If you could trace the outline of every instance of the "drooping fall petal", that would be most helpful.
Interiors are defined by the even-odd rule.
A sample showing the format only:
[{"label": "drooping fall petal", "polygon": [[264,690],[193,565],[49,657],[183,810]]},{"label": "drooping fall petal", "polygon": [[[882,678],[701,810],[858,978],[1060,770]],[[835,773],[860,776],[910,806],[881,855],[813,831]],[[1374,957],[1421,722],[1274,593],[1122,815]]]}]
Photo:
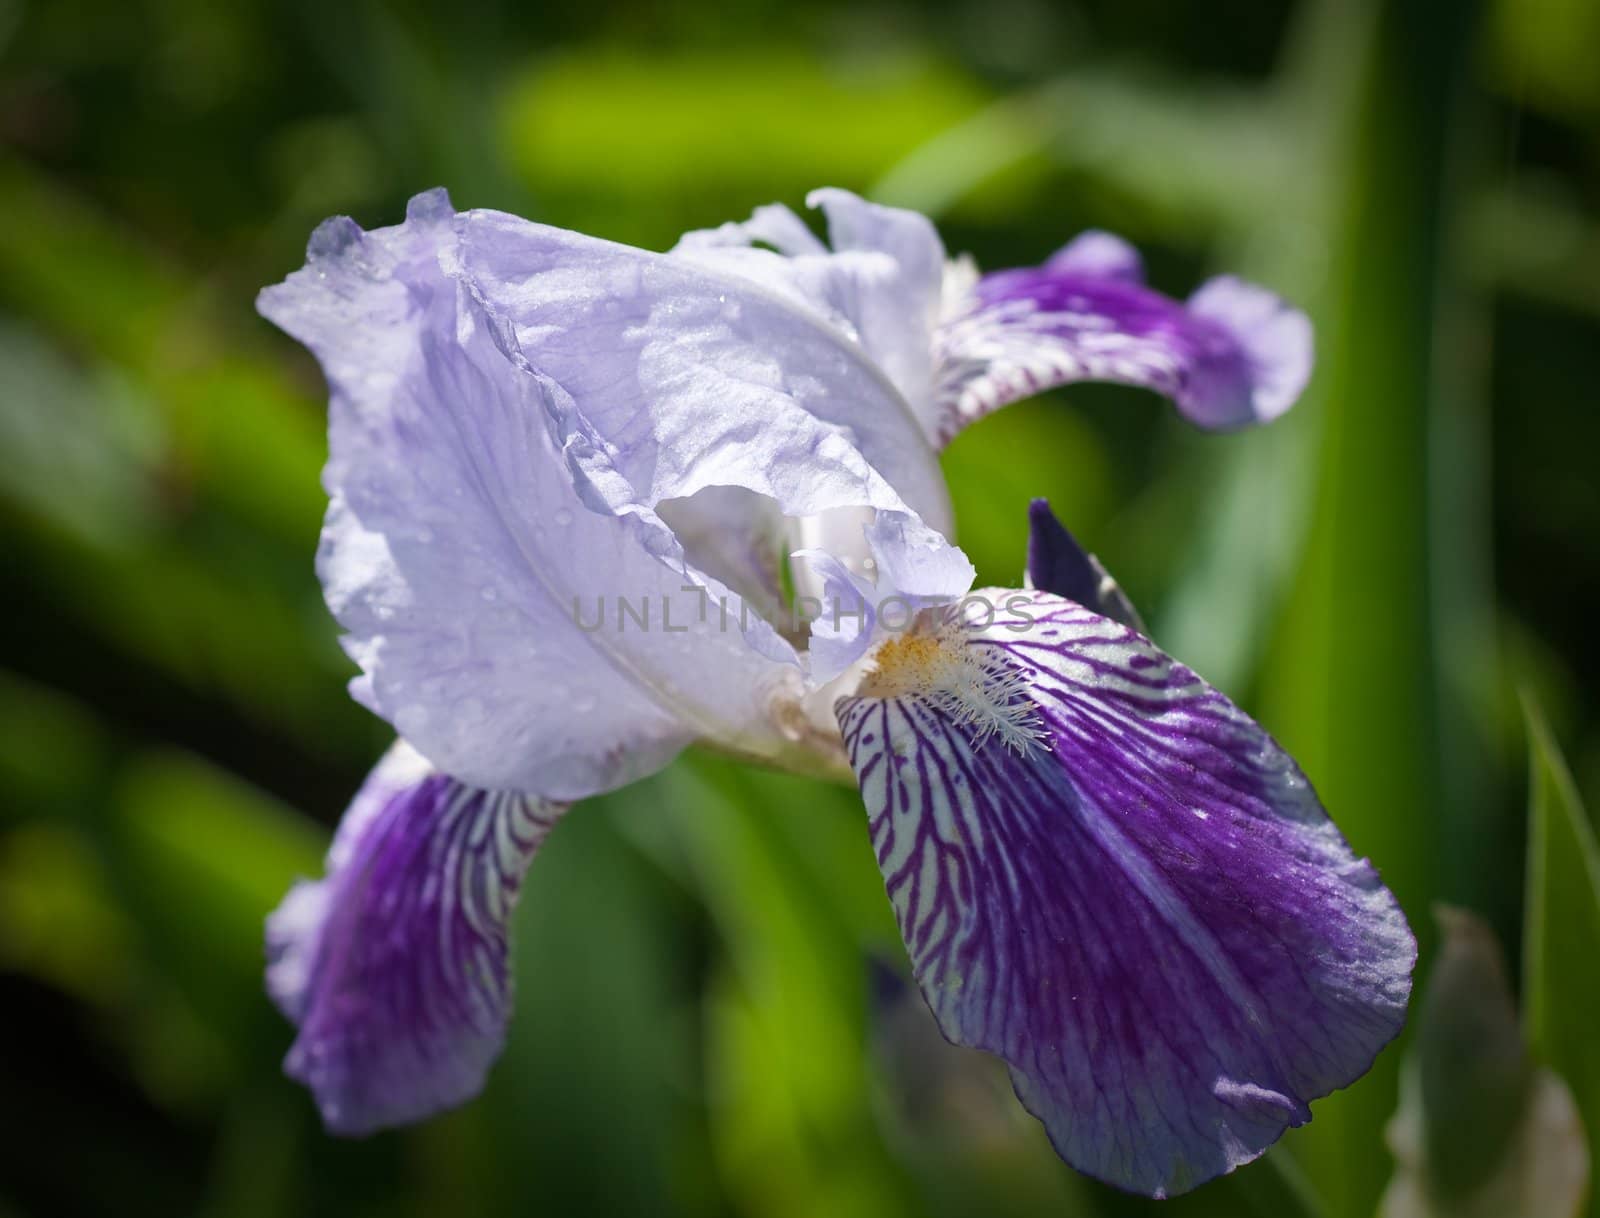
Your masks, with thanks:
[{"label": "drooping fall petal", "polygon": [[512,1001],[508,956],[509,918],[528,865],[564,807],[531,797],[473,789],[437,772],[404,744],[397,744],[371,774],[340,824],[322,879],[297,884],[267,922],[268,990],[299,1031],[284,1068],[311,1090],[330,1131],[357,1135],[431,1115],[475,1096],[502,1044]]},{"label": "drooping fall petal", "polygon": [[951,627],[880,650],[878,671],[837,711],[870,818],[871,837],[920,987],[947,1038],[1003,1057],[1021,1098],[1071,1165],[1123,1188],[1159,1197],[1182,1192],[1257,1156],[1289,1127],[1310,1119],[1309,1102],[1359,1077],[1403,1023],[1416,947],[1403,915],[1371,866],[1351,852],[1294,762],[1239,708],[1131,629],[1046,592],[991,589],[979,593],[999,610],[981,627]]}]

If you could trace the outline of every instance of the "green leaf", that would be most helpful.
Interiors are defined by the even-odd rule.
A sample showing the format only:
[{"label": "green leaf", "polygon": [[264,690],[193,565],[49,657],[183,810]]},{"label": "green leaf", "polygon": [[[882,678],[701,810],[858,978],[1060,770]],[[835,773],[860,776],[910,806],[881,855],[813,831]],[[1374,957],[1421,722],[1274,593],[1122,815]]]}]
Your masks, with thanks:
[{"label": "green leaf", "polygon": [[[0,303],[44,328],[56,339],[91,353],[102,381],[119,384],[122,412],[138,424],[140,455],[148,462],[160,452],[178,465],[166,475],[190,482],[279,540],[302,546],[314,537],[324,504],[316,476],[324,451],[321,410],[295,389],[276,366],[255,356],[240,340],[237,326],[266,327],[246,311],[244,291],[213,299],[203,281],[190,278],[68,190],[20,164],[0,159]],[[113,402],[99,401],[84,405],[108,415]],[[116,435],[108,420],[99,448]]]},{"label": "green leaf", "polygon": [[282,1036],[282,1024],[264,997],[261,978],[263,922],[295,879],[321,872],[322,837],[311,823],[234,776],[186,753],[162,750],[139,755],[119,774],[101,830],[101,846],[115,895],[138,933],[144,963],[160,978],[167,1012],[143,1027],[147,1082],[158,1090],[210,1099],[247,1073],[271,1070],[271,1057],[263,1050]]},{"label": "green leaf", "polygon": [[1026,558],[1028,501],[1041,496],[1048,498],[1057,516],[1090,545],[1096,544],[1111,499],[1107,453],[1089,423],[1056,393],[1031,401],[1015,404],[961,433],[940,457],[949,484],[958,526],[958,540],[978,570],[978,585],[1019,586]]},{"label": "green leaf", "polygon": [[0,841],[0,968],[40,978],[96,1007],[112,1008],[125,999],[134,971],[130,957],[131,928],[106,887],[102,868],[82,834],[64,826],[42,822],[8,832]]},{"label": "green leaf", "polygon": [[692,943],[682,901],[617,830],[628,814],[657,815],[650,782],[631,790],[583,802],[562,819],[534,861],[515,918],[516,1009],[503,1058],[491,1073],[484,1099],[440,1123],[461,1127],[463,1153],[483,1155],[463,1183],[479,1195],[465,1207],[442,1195],[432,1212],[669,1214],[704,1195],[710,1171],[702,1118],[692,1086],[697,1030],[691,1016]]},{"label": "green leaf", "polygon": [[[1600,1042],[1595,1039],[1595,1014],[1600,1008],[1600,848],[1570,774],[1537,704],[1525,697],[1530,748],[1531,796],[1523,955],[1523,1006],[1527,1038],[1534,1053],[1569,1083],[1587,1125],[1592,1162],[1600,1162]],[[1589,1214],[1600,1215],[1599,1194],[1590,1202]]]},{"label": "green leaf", "polygon": [[1582,121],[1600,115],[1600,79],[1594,71],[1593,50],[1600,37],[1600,8],[1586,0],[1501,0],[1492,5],[1487,48],[1490,71],[1502,92],[1516,98],[1520,103],[1569,120]]},{"label": "green leaf", "polygon": [[[1455,477],[1451,459],[1438,448],[1439,434],[1460,404],[1437,378],[1437,351],[1449,349],[1446,321],[1455,301],[1447,242],[1458,212],[1449,153],[1458,100],[1456,62],[1472,36],[1475,4],[1450,5],[1437,20],[1420,21],[1410,5],[1380,6],[1368,40],[1346,63],[1352,83],[1332,220],[1325,294],[1317,310],[1320,417],[1312,504],[1302,561],[1262,678],[1261,719],[1298,759],[1356,852],[1370,856],[1412,920],[1440,890],[1464,849],[1482,838],[1469,801],[1445,796],[1446,740],[1453,732],[1440,653],[1456,631],[1461,603],[1444,595],[1442,572],[1458,565],[1458,549],[1482,544],[1482,536],[1452,527],[1458,497],[1440,493]],[[1386,1164],[1377,1139],[1398,1095],[1398,1053],[1391,1048],[1358,1083],[1313,1105],[1314,1121],[1285,1139],[1336,1215],[1370,1214],[1385,1183]],[[1358,28],[1366,23],[1360,6],[1328,6]],[[1426,952],[1431,930],[1418,925]]]},{"label": "green leaf", "polygon": [[[659,782],[678,815],[673,818],[686,843],[693,874],[723,948],[706,1001],[707,1070],[713,1141],[726,1187],[747,1211],[768,1214],[888,1215],[915,1212],[904,1177],[879,1136],[867,1084],[868,969],[850,913],[868,893],[886,909],[863,828],[844,819],[857,806],[852,792],[796,778],[756,773],[718,758],[697,755]],[[853,860],[838,856],[827,877],[811,867],[842,826],[858,843]]]},{"label": "green leaf", "polygon": [[514,82],[501,115],[505,155],[530,188],[538,190],[552,222],[583,221],[593,231],[647,245],[670,243],[682,228],[716,221],[777,198],[796,204],[805,191],[823,183],[862,189],[902,156],[979,109],[984,95],[965,73],[903,55],[835,66],[804,54],[732,52],[646,56],[606,49],[566,53],[539,64]]},{"label": "green leaf", "polygon": [[29,817],[68,814],[94,797],[93,793],[108,764],[111,746],[93,712],[70,697],[48,687],[0,670],[0,788],[8,792],[4,808],[0,812],[0,828]]}]

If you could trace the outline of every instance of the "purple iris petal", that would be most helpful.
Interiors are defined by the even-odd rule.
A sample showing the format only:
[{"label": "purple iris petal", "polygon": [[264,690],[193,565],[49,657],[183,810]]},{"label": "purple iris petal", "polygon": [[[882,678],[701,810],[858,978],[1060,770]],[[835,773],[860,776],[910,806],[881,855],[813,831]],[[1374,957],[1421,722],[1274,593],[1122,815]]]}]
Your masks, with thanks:
[{"label": "purple iris petal", "polygon": [[[830,244],[825,246],[794,213],[779,204],[757,208],[750,220],[684,235],[673,254],[755,282],[796,301],[862,349],[886,375],[920,425],[927,429],[926,407],[931,398],[933,379],[933,334],[941,305],[945,264],[945,249],[932,223],[920,213],[874,204],[842,189],[813,190],[806,202],[825,213]],[[931,524],[944,523],[919,506]]]},{"label": "purple iris petal", "polygon": [[1123,281],[1135,284],[1144,282],[1143,260],[1135,247],[1116,235],[1099,230],[1087,230],[1072,240],[1049,259],[1045,269],[1060,274],[1074,274]]},{"label": "purple iris petal", "polygon": [[[840,726],[870,814],[871,837],[921,989],[948,1038],[1004,1057],[1023,1105],[1043,1121],[1057,1150],[1075,1167],[1123,1188],[1155,1196],[1178,1194],[1257,1156],[1288,1127],[1309,1120],[1308,1102],[1356,1079],[1402,1025],[1416,946],[1401,911],[1371,866],[1352,853],[1291,758],[1229,701],[1130,629],[1045,592],[984,592],[1001,609],[992,624],[891,655],[859,696],[839,702]],[[987,731],[986,713],[1032,732],[1019,750]]]},{"label": "purple iris petal", "polygon": [[840,303],[867,350],[911,404],[927,401],[933,374],[931,334],[938,320],[946,258],[943,244],[932,222],[917,212],[877,205],[839,188],[813,190],[807,199],[808,206],[821,208],[826,217],[830,242],[840,265],[857,268]]},{"label": "purple iris petal", "polygon": [[766,716],[771,687],[799,672],[793,648],[732,599],[731,619],[749,628],[723,628],[723,584],[691,565],[670,528],[646,507],[616,513],[590,482],[605,471],[570,394],[527,365],[499,320],[439,265],[455,247],[457,219],[442,191],[413,200],[405,225],[365,233],[349,221],[329,221],[312,238],[307,267],[261,294],[261,311],[315,352],[330,383],[330,460],[323,479],[331,498],[317,563],[329,605],[346,631],[346,647],[364,670],[352,691],[436,765],[467,783],[573,799],[622,784],[661,766],[696,736],[712,736],[756,755],[791,746]]},{"label": "purple iris petal", "polygon": [[[864,348],[785,291],[766,290],[703,256],[724,246],[690,244],[702,256],[653,254],[487,211],[462,216],[456,271],[497,317],[505,318],[527,363],[556,380],[572,401],[562,414],[563,443],[592,507],[621,512],[703,500],[706,490],[732,486],[761,495],[789,519],[865,514],[868,541],[879,564],[879,592],[955,600],[970,587],[974,571],[962,552],[918,515],[945,516],[948,496],[934,454],[878,358],[892,343]],[[941,263],[928,221],[823,192],[838,245],[878,240],[909,248],[932,240],[920,266],[925,296],[934,291]],[[866,279],[851,280],[861,324],[888,334],[899,275],[869,294]],[[926,326],[918,348],[927,359]],[[874,265],[901,266],[880,255]]]},{"label": "purple iris petal", "polygon": [[509,919],[526,868],[563,807],[516,794],[479,791],[439,774],[401,743],[374,770],[347,812],[328,856],[326,879],[298,884],[267,922],[268,989],[299,1032],[284,1064],[287,1073],[311,1088],[329,1130],[355,1136],[423,1117],[462,1102],[480,1091],[487,1069],[502,1047],[510,1005],[510,978],[507,967]]},{"label": "purple iris petal", "polygon": [[1290,408],[1308,380],[1313,356],[1308,319],[1271,293],[1227,276],[1210,281],[1184,304],[1145,287],[1139,253],[1128,243],[1106,232],[1084,232],[1041,266],[977,276],[968,259],[948,263],[933,225],[916,213],[872,204],[844,191],[821,190],[807,200],[827,214],[830,244],[822,244],[791,211],[777,206],[759,208],[749,221],[686,235],[673,253],[684,259],[744,278],[800,306],[860,348],[886,373],[931,442],[941,447],[968,423],[1011,401],[1072,381],[1106,380],[1148,387],[1173,398],[1186,417],[1206,428],[1233,428],[1270,420]]},{"label": "purple iris petal", "polygon": [[883,513],[860,528],[875,575],[875,583],[855,574],[828,547],[812,547],[795,551],[792,557],[805,563],[813,577],[803,585],[813,590],[818,604],[808,647],[808,670],[814,684],[827,684],[863,656],[879,633],[881,609],[892,632],[904,630],[920,610],[956,601],[970,587],[976,571],[963,554],[915,518],[902,513]]},{"label": "purple iris petal", "polygon": [[1290,408],[1308,381],[1312,360],[1311,327],[1306,317],[1266,290],[1227,276],[1207,282],[1184,305],[1143,285],[1132,248],[1105,233],[1081,236],[1042,267],[995,272],[979,278],[962,306],[946,318],[936,337],[939,373],[936,393],[939,439],[945,443],[967,424],[1008,403],[1056,386],[1088,379],[1147,387],[1172,398],[1185,417],[1205,428],[1228,429],[1271,420]]},{"label": "purple iris petal", "polygon": [[941,528],[948,520],[948,494],[935,457],[918,423],[879,363],[852,338],[794,298],[688,255],[653,253],[533,223],[501,213],[475,210],[460,217],[454,271],[510,327],[526,360],[569,393],[591,449],[579,458],[585,472],[601,466],[621,479],[602,488],[613,509],[688,497],[707,486],[736,485],[772,498],[786,516],[804,516],[846,506],[916,511]]},{"label": "purple iris petal", "polygon": [[1085,550],[1053,514],[1046,499],[1032,500],[1029,511],[1030,529],[1027,562],[1029,588],[1058,595],[1143,633],[1147,633],[1141,618],[1130,600],[1100,562]]},{"label": "purple iris petal", "polygon": [[853,573],[833,555],[825,551],[808,549],[794,552],[793,558],[807,565],[812,573],[818,607],[812,624],[808,648],[808,669],[814,684],[823,685],[840,675],[863,655],[870,646],[876,626],[877,595],[872,583]]}]

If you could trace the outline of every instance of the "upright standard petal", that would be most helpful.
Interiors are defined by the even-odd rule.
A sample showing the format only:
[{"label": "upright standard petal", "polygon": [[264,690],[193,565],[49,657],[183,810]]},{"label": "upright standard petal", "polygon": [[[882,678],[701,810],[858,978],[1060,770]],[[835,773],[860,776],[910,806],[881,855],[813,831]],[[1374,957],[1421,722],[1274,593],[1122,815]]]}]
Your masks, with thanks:
[{"label": "upright standard petal", "polygon": [[352,689],[435,765],[463,781],[488,789],[534,790],[569,800],[622,784],[660,766],[697,735],[761,756],[793,747],[767,719],[766,697],[798,672],[793,650],[758,618],[745,631],[724,629],[705,607],[732,597],[721,583],[689,565],[669,528],[647,509],[618,514],[581,493],[588,484],[570,394],[529,367],[495,317],[442,271],[440,260],[455,243],[454,215],[441,192],[414,201],[405,225],[365,234],[348,221],[330,221],[313,238],[307,267],[261,295],[261,311],[314,350],[331,386],[330,459],[324,478],[331,500],[318,559],[327,599],[363,672]]},{"label": "upright standard petal", "polygon": [[[723,497],[706,493],[735,486],[772,504],[807,549],[812,524],[838,523],[879,562],[878,595],[907,593],[939,602],[956,600],[970,587],[973,567],[932,521],[948,521],[948,502],[941,472],[917,422],[871,351],[791,293],[689,257],[653,254],[489,212],[464,215],[456,273],[496,316],[505,318],[528,365],[559,382],[572,406],[560,414],[563,445],[586,499],[596,510],[635,515],[663,510],[681,523],[703,520]],[[878,220],[830,198],[841,241],[867,240]],[[768,212],[761,226],[796,248],[803,240]],[[719,552],[717,570],[750,567]]]},{"label": "upright standard petal", "polygon": [[1137,255],[1121,240],[1099,232],[1084,234],[1041,267],[984,274],[954,301],[936,337],[936,435],[941,446],[971,422],[1008,403],[1055,386],[1091,379],[1147,387],[1172,398],[1184,416],[1204,428],[1229,429],[1272,420],[1293,405],[1309,378],[1313,357],[1309,319],[1267,290],[1228,276],[1210,280],[1184,304],[1144,287]]},{"label": "upright standard petal", "polygon": [[462,215],[456,272],[496,315],[506,319],[530,365],[559,383],[576,405],[572,426],[590,447],[582,459],[596,468],[594,487],[616,511],[688,497],[708,486],[740,486],[772,499],[786,516],[803,517],[849,505],[915,513],[941,532],[949,531],[948,495],[934,454],[901,394],[869,353],[829,319],[768,285],[680,255],[655,254],[489,211]]},{"label": "upright standard petal", "polygon": [[926,404],[931,400],[933,335],[941,307],[946,253],[934,225],[920,213],[871,203],[845,190],[826,188],[811,192],[806,202],[824,211],[830,244],[823,244],[794,213],[778,204],[757,208],[749,220],[685,235],[673,255],[752,280],[810,309],[858,345],[885,373],[920,424],[927,431]]},{"label": "upright standard petal", "polygon": [[1351,852],[1294,762],[1247,715],[1136,632],[1047,592],[981,592],[997,611],[979,626],[953,625],[885,645],[860,695],[839,702],[838,717],[868,810],[873,844],[921,989],[949,1039],[998,1054],[1008,1063],[1018,1095],[1071,1165],[1123,1188],[1159,1197],[1184,1191],[1257,1156],[1288,1127],[1309,1120],[1308,1102],[1356,1079],[1402,1025],[1416,946],[1401,912],[1371,866]]},{"label": "upright standard petal", "polygon": [[512,995],[508,958],[509,917],[528,865],[563,807],[527,796],[474,789],[441,775],[401,742],[375,768],[344,817],[328,856],[326,878],[297,885],[267,922],[268,990],[299,1031],[284,1064],[287,1073],[310,1088],[329,1130],[355,1136],[418,1119],[461,1103],[481,1090],[486,1071],[502,1047]]}]

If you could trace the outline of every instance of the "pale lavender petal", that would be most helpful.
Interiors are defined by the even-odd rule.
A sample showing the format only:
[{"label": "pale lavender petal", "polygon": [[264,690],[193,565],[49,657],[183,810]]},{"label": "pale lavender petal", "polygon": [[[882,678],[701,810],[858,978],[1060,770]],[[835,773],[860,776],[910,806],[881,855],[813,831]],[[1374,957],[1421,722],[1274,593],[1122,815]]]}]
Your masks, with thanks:
[{"label": "pale lavender petal", "polygon": [[1080,381],[1109,381],[1149,388],[1171,398],[1186,417],[1203,428],[1230,429],[1271,420],[1290,408],[1308,381],[1313,357],[1309,319],[1267,290],[1227,277],[1208,282],[1184,305],[1140,283],[1136,253],[1115,238],[1097,232],[1078,239],[1041,268],[1002,271],[982,276],[947,316],[936,337],[936,435],[943,444],[969,423],[1008,403],[1052,387]]},{"label": "pale lavender petal", "polygon": [[965,555],[915,517],[902,513],[881,513],[864,531],[877,574],[878,597],[897,596],[914,599],[919,608],[940,604],[957,599],[969,590],[977,572]]},{"label": "pale lavender petal", "polygon": [[363,674],[352,691],[442,770],[485,789],[537,790],[567,800],[623,784],[660,766],[697,735],[760,755],[791,747],[767,716],[769,690],[799,672],[793,649],[756,617],[745,631],[727,629],[706,608],[729,593],[720,582],[691,566],[667,525],[645,508],[620,514],[592,501],[570,394],[529,368],[497,321],[439,265],[455,244],[455,217],[441,191],[414,201],[405,225],[365,234],[350,221],[330,221],[313,237],[307,267],[261,295],[262,312],[313,349],[331,383],[330,460],[323,479],[331,499],[318,561],[325,592]]},{"label": "pale lavender petal", "polygon": [[841,310],[851,319],[864,346],[913,405],[928,401],[933,387],[933,333],[939,316],[946,259],[944,247],[932,222],[917,212],[871,203],[847,191],[828,187],[811,192],[807,205],[821,208],[826,217],[831,246],[844,265],[860,268],[850,281],[851,291]]},{"label": "pale lavender petal", "polygon": [[[671,517],[720,488],[737,487],[773,506],[809,550],[813,535],[840,526],[875,549],[909,581],[878,590],[954,599],[971,586],[971,563],[922,513],[947,520],[948,506],[942,475],[913,415],[886,376],[876,351],[864,349],[857,336],[759,275],[741,276],[713,258],[728,234],[704,234],[672,255],[653,254],[487,212],[463,217],[458,273],[497,314],[508,319],[523,357],[571,393],[571,409],[562,413],[562,443],[587,502],[598,510],[632,513],[665,507]],[[918,216],[915,226],[848,198],[826,198],[839,242],[897,241],[906,250],[933,230]],[[895,315],[874,293],[888,282],[866,271],[831,281],[861,318]],[[758,227],[796,247],[803,243],[770,211]],[[820,263],[742,248],[752,258],[821,271]],[[901,265],[881,250],[860,249],[880,271]],[[714,562],[720,571],[749,565],[722,552]]]},{"label": "pale lavender petal", "polygon": [[846,333],[778,291],[687,256],[652,253],[488,211],[462,215],[456,271],[498,316],[506,318],[527,361],[573,396],[576,426],[590,447],[580,459],[615,510],[687,497],[710,485],[740,486],[773,499],[785,516],[802,517],[845,506],[915,512],[938,528],[948,522],[948,497],[938,465],[918,422],[882,368]]},{"label": "pale lavender petal", "polygon": [[1026,571],[1028,588],[1058,595],[1142,633],[1148,633],[1132,602],[1095,556],[1087,552],[1053,514],[1046,499],[1032,500],[1029,511],[1030,527]]},{"label": "pale lavender petal", "polygon": [[807,653],[808,672],[815,685],[822,686],[836,678],[863,656],[870,646],[875,633],[877,595],[871,583],[853,573],[834,555],[822,550],[800,550],[792,557],[807,564],[819,589]]},{"label": "pale lavender petal", "polygon": [[681,238],[674,252],[713,249],[746,249],[757,243],[768,246],[781,255],[791,257],[827,253],[827,248],[798,215],[781,203],[756,207],[748,221],[726,223],[714,229],[690,231]]},{"label": "pale lavender petal", "polygon": [[710,486],[685,499],[663,501],[657,514],[669,527],[693,565],[758,606],[778,605],[783,601],[782,572],[789,531],[786,519],[771,499],[738,486]]},{"label": "pale lavender petal", "polygon": [[[864,695],[840,701],[839,718],[870,817],[871,837],[923,993],[948,1038],[1004,1057],[1020,1097],[1071,1165],[1123,1188],[1159,1197],[1184,1191],[1256,1157],[1287,1128],[1310,1119],[1309,1101],[1355,1080],[1403,1024],[1416,945],[1394,899],[1328,820],[1303,774],[1269,736],[1230,702],[1132,630],[1046,592],[984,591],[1002,609],[993,624],[881,662]],[[1032,731],[1020,751],[979,732],[985,715],[953,715],[950,708],[1004,716]],[[940,688],[965,675],[967,687]]]},{"label": "pale lavender petal", "polygon": [[[825,212],[830,244],[820,243],[793,213],[782,207],[759,207],[748,221],[686,235],[672,253],[712,269],[744,278],[789,300],[850,341],[885,374],[922,431],[931,438],[933,420],[927,412],[933,398],[933,337],[942,305],[945,273],[945,249],[932,223],[920,213],[873,204],[843,189],[820,189],[808,196],[808,204]],[[908,499],[932,526],[948,532],[948,521],[909,494]]]},{"label": "pale lavender petal", "polygon": [[1136,284],[1145,281],[1142,259],[1136,248],[1120,237],[1100,230],[1089,230],[1080,234],[1050,258],[1046,264],[1046,269],[1055,273],[1084,275],[1123,281]]},{"label": "pale lavender petal", "polygon": [[298,884],[267,923],[268,990],[298,1030],[284,1070],[311,1090],[329,1130],[356,1136],[425,1117],[475,1096],[501,1047],[510,1010],[509,918],[528,865],[563,807],[527,796],[471,789],[437,772],[404,744],[397,744],[372,773],[347,812],[328,855],[326,878]]},{"label": "pale lavender petal", "polygon": [[[1291,409],[1309,379],[1314,356],[1312,330],[1308,319],[1269,290],[1231,276],[1219,276],[1206,282],[1190,296],[1186,307],[1192,315],[1222,327],[1238,341],[1250,372],[1250,417],[1240,417],[1237,422],[1269,421]],[[1224,405],[1237,390],[1226,381],[1222,362],[1213,360],[1205,366],[1208,373],[1221,381],[1191,384],[1187,390],[1195,420],[1209,426],[1229,426],[1233,417]]]}]

